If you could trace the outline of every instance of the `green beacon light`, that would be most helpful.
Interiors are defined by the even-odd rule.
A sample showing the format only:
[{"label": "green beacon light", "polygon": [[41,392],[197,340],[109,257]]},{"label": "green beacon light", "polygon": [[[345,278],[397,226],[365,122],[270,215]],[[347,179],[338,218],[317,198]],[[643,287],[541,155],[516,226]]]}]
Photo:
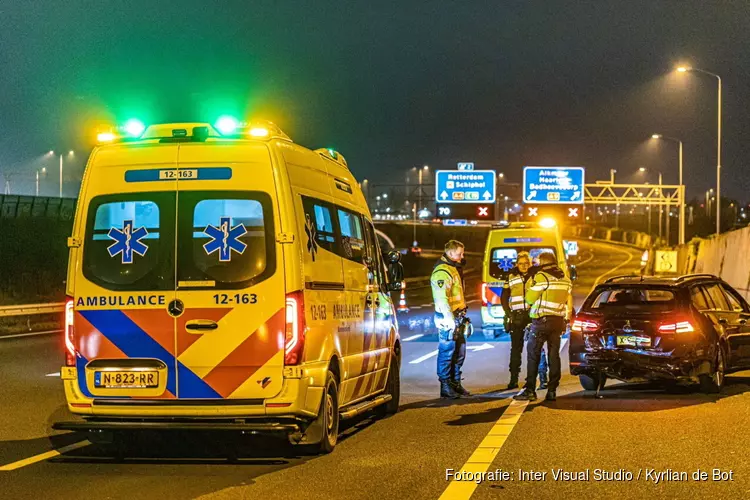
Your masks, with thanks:
[{"label": "green beacon light", "polygon": [[217,120],[215,124],[215,128],[223,135],[230,135],[236,133],[239,126],[239,122],[234,118],[230,116],[222,116]]},{"label": "green beacon light", "polygon": [[136,138],[141,136],[145,130],[145,125],[140,120],[136,119],[129,119],[125,124],[123,128],[126,134],[130,137]]}]

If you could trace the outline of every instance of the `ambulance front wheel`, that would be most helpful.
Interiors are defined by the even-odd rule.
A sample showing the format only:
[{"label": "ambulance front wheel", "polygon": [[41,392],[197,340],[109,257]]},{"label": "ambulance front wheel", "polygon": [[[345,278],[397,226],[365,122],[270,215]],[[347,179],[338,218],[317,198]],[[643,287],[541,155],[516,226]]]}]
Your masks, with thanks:
[{"label": "ambulance front wheel", "polygon": [[383,418],[394,414],[398,411],[400,399],[400,364],[396,355],[392,355],[390,364],[388,378],[386,383],[385,394],[391,396],[391,399],[386,403],[382,404],[375,409],[377,416]]}]

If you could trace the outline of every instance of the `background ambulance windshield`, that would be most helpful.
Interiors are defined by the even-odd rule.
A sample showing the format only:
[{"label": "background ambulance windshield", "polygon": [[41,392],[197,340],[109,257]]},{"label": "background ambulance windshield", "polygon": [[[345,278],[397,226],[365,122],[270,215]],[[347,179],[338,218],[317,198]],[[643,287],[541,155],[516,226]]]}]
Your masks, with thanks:
[{"label": "background ambulance windshield", "polygon": [[[123,194],[95,197],[90,204],[84,248],[83,271],[87,279],[107,289],[122,291],[175,290],[176,282],[213,282],[205,286],[212,288],[243,288],[258,282],[273,274],[275,267],[272,211],[270,198],[266,193],[248,192],[205,192],[189,191],[179,193],[179,238],[175,237],[175,210],[177,197],[175,192]],[[175,281],[175,256],[177,260],[177,276]]]},{"label": "background ambulance windshield", "polygon": [[515,266],[518,252],[522,251],[526,251],[530,253],[532,260],[532,265],[538,265],[538,255],[543,252],[548,252],[557,255],[553,247],[528,247],[518,246],[516,247],[510,247],[494,248],[491,252],[491,256],[489,264],[489,272],[492,277],[497,278],[503,278],[506,273]]}]

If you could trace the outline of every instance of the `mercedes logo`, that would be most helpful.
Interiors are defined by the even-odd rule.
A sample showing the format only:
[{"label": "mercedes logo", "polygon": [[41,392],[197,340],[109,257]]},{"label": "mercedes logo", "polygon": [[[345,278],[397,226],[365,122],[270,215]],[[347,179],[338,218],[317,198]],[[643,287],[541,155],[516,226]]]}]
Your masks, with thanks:
[{"label": "mercedes logo", "polygon": [[168,305],[168,312],[171,316],[176,317],[180,316],[184,311],[184,303],[179,299],[173,299]]}]

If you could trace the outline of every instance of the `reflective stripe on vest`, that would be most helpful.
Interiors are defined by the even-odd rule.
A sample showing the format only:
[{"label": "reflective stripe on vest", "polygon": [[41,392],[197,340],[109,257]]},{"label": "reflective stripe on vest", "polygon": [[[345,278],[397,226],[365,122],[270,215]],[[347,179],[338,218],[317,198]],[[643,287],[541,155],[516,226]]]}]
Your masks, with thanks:
[{"label": "reflective stripe on vest", "polygon": [[522,276],[514,274],[510,274],[508,281],[510,292],[509,304],[511,311],[522,311],[528,309],[525,299],[526,286]]},{"label": "reflective stripe on vest", "polygon": [[[460,275],[455,267],[445,264],[439,264],[433,271],[431,278],[432,292],[436,310],[440,310],[440,306],[445,304],[446,300],[449,308],[448,312],[452,312],[458,309],[462,309],[466,307],[464,296],[463,287]],[[439,285],[442,276],[446,281],[450,280],[450,289],[446,289]]]},{"label": "reflective stripe on vest", "polygon": [[535,277],[535,283],[530,289],[536,291],[541,291],[541,296],[531,305],[530,314],[530,318],[538,318],[544,316],[566,316],[566,310],[568,299],[572,289],[572,285],[569,279],[565,277],[558,279],[544,272],[540,272]]}]

